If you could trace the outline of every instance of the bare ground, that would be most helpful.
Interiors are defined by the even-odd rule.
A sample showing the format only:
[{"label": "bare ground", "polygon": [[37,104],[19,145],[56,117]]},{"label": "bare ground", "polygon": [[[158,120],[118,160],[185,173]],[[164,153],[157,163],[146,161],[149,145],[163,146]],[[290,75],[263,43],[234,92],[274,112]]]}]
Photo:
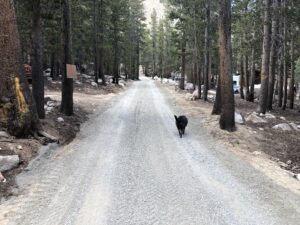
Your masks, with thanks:
[{"label": "bare ground", "polygon": [[[50,101],[55,105],[51,111],[47,112],[46,119],[40,121],[44,131],[58,139],[60,145],[66,145],[72,141],[80,130],[81,124],[86,121],[93,112],[99,107],[116,95],[125,89],[126,83],[123,82],[122,85],[115,85],[110,83],[106,86],[92,86],[89,80],[79,77],[79,79],[82,83],[78,84],[74,82],[74,115],[67,117],[60,113],[59,108],[61,96],[60,90],[61,86],[61,82],[57,81],[46,81],[45,90],[45,95],[46,101]],[[0,155],[19,155],[20,159],[20,163],[18,167],[9,171],[2,172],[7,181],[6,183],[0,183],[0,199],[13,195],[14,191],[13,191],[16,186],[15,181],[15,176],[21,172],[28,165],[31,160],[37,156],[42,145],[48,143],[42,143],[34,138],[33,136],[29,136],[22,139],[17,139],[14,137],[4,138],[0,138]],[[62,117],[65,121],[61,123],[57,121],[57,117]]]},{"label": "bare ground", "polygon": [[[299,182],[294,178],[295,174],[300,174],[300,131],[286,131],[276,130],[271,127],[281,123],[291,123],[300,124],[299,112],[295,110],[283,110],[276,108],[271,112],[277,119],[268,119],[268,124],[254,124],[250,122],[246,122],[242,125],[237,124],[237,131],[232,133],[226,131],[220,130],[218,122],[220,116],[211,115],[213,105],[213,101],[205,102],[201,100],[193,101],[186,100],[185,95],[189,92],[178,90],[172,85],[164,84],[160,84],[166,91],[174,97],[175,104],[186,110],[186,114],[191,117],[201,115],[201,125],[218,140],[229,147],[243,158],[248,160],[256,167],[268,174],[274,180],[284,186],[288,186],[294,191],[299,192]],[[244,117],[254,112],[257,107],[257,103],[250,103],[240,99],[236,94],[236,111]],[[281,116],[285,118],[280,119]]]}]

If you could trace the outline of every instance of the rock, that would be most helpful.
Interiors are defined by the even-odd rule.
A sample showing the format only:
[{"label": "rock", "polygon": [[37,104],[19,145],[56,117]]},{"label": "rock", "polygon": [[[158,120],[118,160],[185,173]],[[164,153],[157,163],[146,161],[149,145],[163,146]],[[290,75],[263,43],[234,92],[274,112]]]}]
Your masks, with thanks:
[{"label": "rock", "polygon": [[185,97],[186,100],[191,101],[195,100],[193,94],[187,93]]},{"label": "rock", "polygon": [[9,156],[0,156],[0,172],[6,171],[11,169],[17,167],[19,163],[19,156],[17,155],[11,155]]},{"label": "rock", "polygon": [[58,117],[57,120],[57,122],[62,123],[64,122],[64,119],[62,117]]},{"label": "rock", "polygon": [[263,154],[259,151],[254,151],[252,154],[257,156]]},{"label": "rock", "polygon": [[240,114],[236,112],[235,113],[235,122],[239,124],[244,124],[244,119],[241,114]]},{"label": "rock", "polygon": [[263,128],[259,128],[260,131],[264,131],[264,129]]},{"label": "rock", "polygon": [[9,138],[10,136],[7,132],[3,131],[0,131],[0,138]]},{"label": "rock", "polygon": [[276,116],[273,115],[269,113],[266,113],[265,116],[265,118],[270,119],[276,119]]},{"label": "rock", "polygon": [[0,98],[0,102],[5,103],[9,103],[10,101],[11,100],[7,97],[3,96]]},{"label": "rock", "polygon": [[197,89],[192,93],[194,94],[192,94],[195,99],[199,99],[199,94]]},{"label": "rock", "polygon": [[289,160],[286,162],[288,166],[289,165],[293,163],[291,162],[293,161]]},{"label": "rock", "polygon": [[91,81],[91,84],[92,86],[97,87],[99,85],[97,83],[93,81],[92,83]]},{"label": "rock", "polygon": [[286,118],[282,116],[281,118],[280,116],[280,119],[286,121]]},{"label": "rock", "polygon": [[102,83],[102,79],[98,79],[98,83]]},{"label": "rock", "polygon": [[261,117],[265,117],[265,114],[261,113],[258,115]]},{"label": "rock", "polygon": [[160,77],[156,76],[155,75],[154,80],[158,80],[159,78]]},{"label": "rock", "polygon": [[47,106],[46,111],[49,112],[53,111],[54,107],[48,107]]},{"label": "rock", "polygon": [[56,103],[53,101],[48,101],[47,104],[47,106],[51,107],[55,107]]},{"label": "rock", "polygon": [[282,168],[287,168],[289,166],[287,164],[282,162],[278,162],[279,166],[284,167]]},{"label": "rock", "polygon": [[296,179],[300,181],[300,174],[297,174],[296,177]]},{"label": "rock", "polygon": [[76,84],[81,85],[82,85],[82,82],[79,81],[75,81]]},{"label": "rock", "polygon": [[289,124],[285,123],[281,123],[283,124],[279,124],[272,127],[274,129],[280,129],[284,131],[291,131],[292,130]]},{"label": "rock", "polygon": [[294,123],[290,123],[289,125],[296,131],[300,131],[299,130],[298,126]]},{"label": "rock", "polygon": [[256,124],[257,123],[266,123],[268,122],[264,119],[256,115],[256,113],[253,113],[249,115],[246,119],[247,122],[251,122]]},{"label": "rock", "polygon": [[24,148],[20,145],[18,145],[17,148],[18,150],[22,150]]},{"label": "rock", "polygon": [[1,172],[0,173],[0,183],[5,183],[6,181],[5,177],[3,176]]}]

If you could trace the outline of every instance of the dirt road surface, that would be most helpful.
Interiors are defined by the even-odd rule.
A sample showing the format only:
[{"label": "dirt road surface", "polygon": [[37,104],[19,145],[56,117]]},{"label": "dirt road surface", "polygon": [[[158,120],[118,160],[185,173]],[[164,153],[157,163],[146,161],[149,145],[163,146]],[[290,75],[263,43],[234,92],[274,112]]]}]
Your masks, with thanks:
[{"label": "dirt road surface", "polygon": [[278,185],[265,175],[221,145],[200,127],[196,117],[190,118],[190,125],[184,138],[180,139],[175,127],[174,114],[182,114],[184,110],[176,107],[172,98],[159,89],[152,80],[143,77],[140,82],[135,82],[127,91],[97,112],[84,126],[77,139],[62,149],[53,146],[46,150],[44,154],[35,160],[17,179],[20,189],[15,191],[19,194],[0,205],[0,224],[41,225],[95,225],[136,225],[160,224],[165,225],[254,225],[258,224],[275,225],[287,225],[300,224],[300,197],[295,193]]}]

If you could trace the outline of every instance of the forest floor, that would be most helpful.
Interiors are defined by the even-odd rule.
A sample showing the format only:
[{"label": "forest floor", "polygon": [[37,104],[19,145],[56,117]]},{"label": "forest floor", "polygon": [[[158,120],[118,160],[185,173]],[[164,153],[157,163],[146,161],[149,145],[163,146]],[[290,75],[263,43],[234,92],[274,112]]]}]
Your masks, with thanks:
[{"label": "forest floor", "polygon": [[[273,126],[284,123],[290,124],[294,123],[297,127],[300,123],[300,113],[296,110],[292,110],[288,109],[284,111],[280,109],[276,108],[270,113],[277,118],[268,119],[264,118],[268,123],[254,123],[245,121],[244,124],[237,124],[237,131],[232,133],[220,130],[218,122],[219,120],[219,116],[211,115],[213,104],[212,98],[208,103],[201,100],[191,101],[186,97],[188,91],[181,91],[174,87],[174,84],[159,84],[174,97],[177,105],[185,109],[188,116],[201,115],[202,119],[201,123],[210,133],[224,144],[228,145],[232,149],[234,149],[240,152],[246,152],[245,157],[254,162],[260,157],[264,157],[269,159],[274,162],[280,167],[286,170],[288,175],[295,177],[300,173],[300,135],[299,137],[300,130],[284,131],[280,129],[274,129]],[[246,118],[251,114],[257,110],[257,103],[251,103],[244,100],[240,99],[239,95],[235,95],[236,108],[236,112]],[[298,99],[296,103],[296,108],[300,108]]]},{"label": "forest floor", "polygon": [[[58,139],[59,145],[66,145],[72,141],[80,130],[80,125],[88,120],[89,116],[106,102],[126,88],[126,84],[122,79],[120,85],[116,85],[109,83],[105,86],[92,84],[93,80],[88,75],[84,75],[78,77],[74,84],[74,115],[68,117],[61,114],[59,110],[61,95],[61,81],[52,81],[49,79],[45,81],[45,101],[46,119],[40,121],[45,132]],[[10,136],[9,138],[0,137],[0,156],[14,155],[18,155],[20,159],[20,162],[18,167],[8,171],[2,172],[3,176],[7,179],[5,183],[0,183],[0,201],[2,197],[7,197],[13,194],[15,183],[15,176],[27,167],[30,161],[38,155],[42,145],[45,145],[49,143],[42,143],[32,136],[28,136],[27,138],[18,139]]]}]

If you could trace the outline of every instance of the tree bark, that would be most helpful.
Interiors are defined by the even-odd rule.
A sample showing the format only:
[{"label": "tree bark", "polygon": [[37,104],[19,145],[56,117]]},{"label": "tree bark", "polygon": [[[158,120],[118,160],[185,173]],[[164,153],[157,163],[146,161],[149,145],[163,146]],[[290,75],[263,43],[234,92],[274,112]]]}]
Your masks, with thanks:
[{"label": "tree bark", "polygon": [[292,33],[291,44],[291,76],[289,86],[289,101],[290,99],[289,108],[291,109],[295,108],[294,107],[295,89],[294,91],[295,81],[295,71],[294,73],[295,68],[294,45],[294,36]]},{"label": "tree bark", "polygon": [[186,59],[186,38],[184,33],[182,39],[182,43],[181,60],[182,60],[181,65],[181,75],[180,84],[179,86],[181,90],[184,90],[185,88],[185,75]]},{"label": "tree bark", "polygon": [[94,70],[95,82],[98,84],[99,77],[98,72],[99,67],[98,64],[99,60],[98,62],[98,26],[97,22],[98,16],[97,18],[98,13],[97,0],[93,0],[93,6],[94,10],[93,14],[94,32],[94,65]]},{"label": "tree bark", "polygon": [[268,96],[267,107],[268,110],[272,110],[274,92],[275,76],[275,72],[276,52],[277,42],[278,24],[278,16],[274,14],[277,12],[278,4],[278,0],[274,0],[273,3],[273,7],[274,13],[272,23],[272,29],[271,42],[270,59],[269,78]]},{"label": "tree bark", "polygon": [[278,107],[282,107],[283,93],[283,53],[281,52],[279,56],[278,63],[277,79],[278,81]]},{"label": "tree bark", "polygon": [[34,101],[23,70],[22,61],[21,50],[18,31],[14,5],[14,0],[0,0],[0,30],[1,28],[0,43],[1,54],[0,61],[0,117],[0,127],[6,129],[10,134],[18,137],[26,135],[36,130],[39,124],[38,121],[38,117]]},{"label": "tree bark", "polygon": [[212,115],[220,115],[221,113],[222,108],[221,97],[221,87],[220,78],[219,76],[217,83],[216,97],[213,108]]},{"label": "tree bark", "polygon": [[240,60],[240,85],[239,83],[240,87],[240,97],[241,99],[245,99],[244,92],[244,82],[245,78],[244,71],[243,55],[241,55]]},{"label": "tree bark", "polygon": [[[288,85],[288,73],[287,56],[287,20],[286,15],[284,15],[283,24],[283,100],[282,109],[285,110],[287,105],[288,89],[287,91]],[[286,9],[286,0],[283,0],[283,8]]]},{"label": "tree bark", "polygon": [[99,53],[99,76],[102,80],[102,85],[106,86],[106,81],[104,71],[104,21],[104,4],[103,0],[100,0],[100,16],[99,33]]},{"label": "tree bark", "polygon": [[42,37],[42,33],[41,8],[41,4],[40,0],[35,0],[31,3],[32,5],[32,42],[33,52],[32,75],[32,91],[35,101],[38,115],[40,119],[44,119],[45,117],[44,102],[44,87],[43,64],[43,52]]},{"label": "tree bark", "polygon": [[[249,100],[250,102],[254,102],[255,94],[255,82],[256,78],[255,65],[255,52],[254,43],[251,48],[251,78],[250,89]],[[254,31],[253,40],[255,40],[255,37],[256,35]]]},{"label": "tree bark", "polygon": [[206,1],[206,6],[205,4],[206,12],[206,18],[205,37],[205,44],[204,63],[204,81],[203,96],[203,100],[205,101],[209,100],[207,98],[209,87],[209,67],[210,49],[210,42],[211,44],[210,35],[210,31],[209,33],[210,27],[210,5],[209,1]]},{"label": "tree bark", "polygon": [[231,36],[231,0],[219,0],[219,38],[220,70],[220,85],[221,103],[222,109],[219,124],[220,122],[220,128],[229,131],[235,131],[235,108],[233,88],[232,67],[232,59]]},{"label": "tree bark", "polygon": [[246,54],[244,57],[244,77],[246,93],[246,101],[249,101],[250,99],[249,81],[249,76],[248,63],[249,65],[248,57]]},{"label": "tree bark", "polygon": [[73,64],[72,53],[72,48],[71,25],[71,0],[63,0],[62,5],[62,44],[63,48],[62,73],[62,93],[61,112],[65,114],[67,116],[71,116],[73,113],[73,79],[67,77],[67,64]]},{"label": "tree bark", "polygon": [[261,86],[259,102],[258,112],[261,113],[265,114],[267,109],[268,90],[269,80],[269,71],[270,51],[270,6],[271,0],[264,0],[264,27],[263,48],[262,60],[261,79]]}]

